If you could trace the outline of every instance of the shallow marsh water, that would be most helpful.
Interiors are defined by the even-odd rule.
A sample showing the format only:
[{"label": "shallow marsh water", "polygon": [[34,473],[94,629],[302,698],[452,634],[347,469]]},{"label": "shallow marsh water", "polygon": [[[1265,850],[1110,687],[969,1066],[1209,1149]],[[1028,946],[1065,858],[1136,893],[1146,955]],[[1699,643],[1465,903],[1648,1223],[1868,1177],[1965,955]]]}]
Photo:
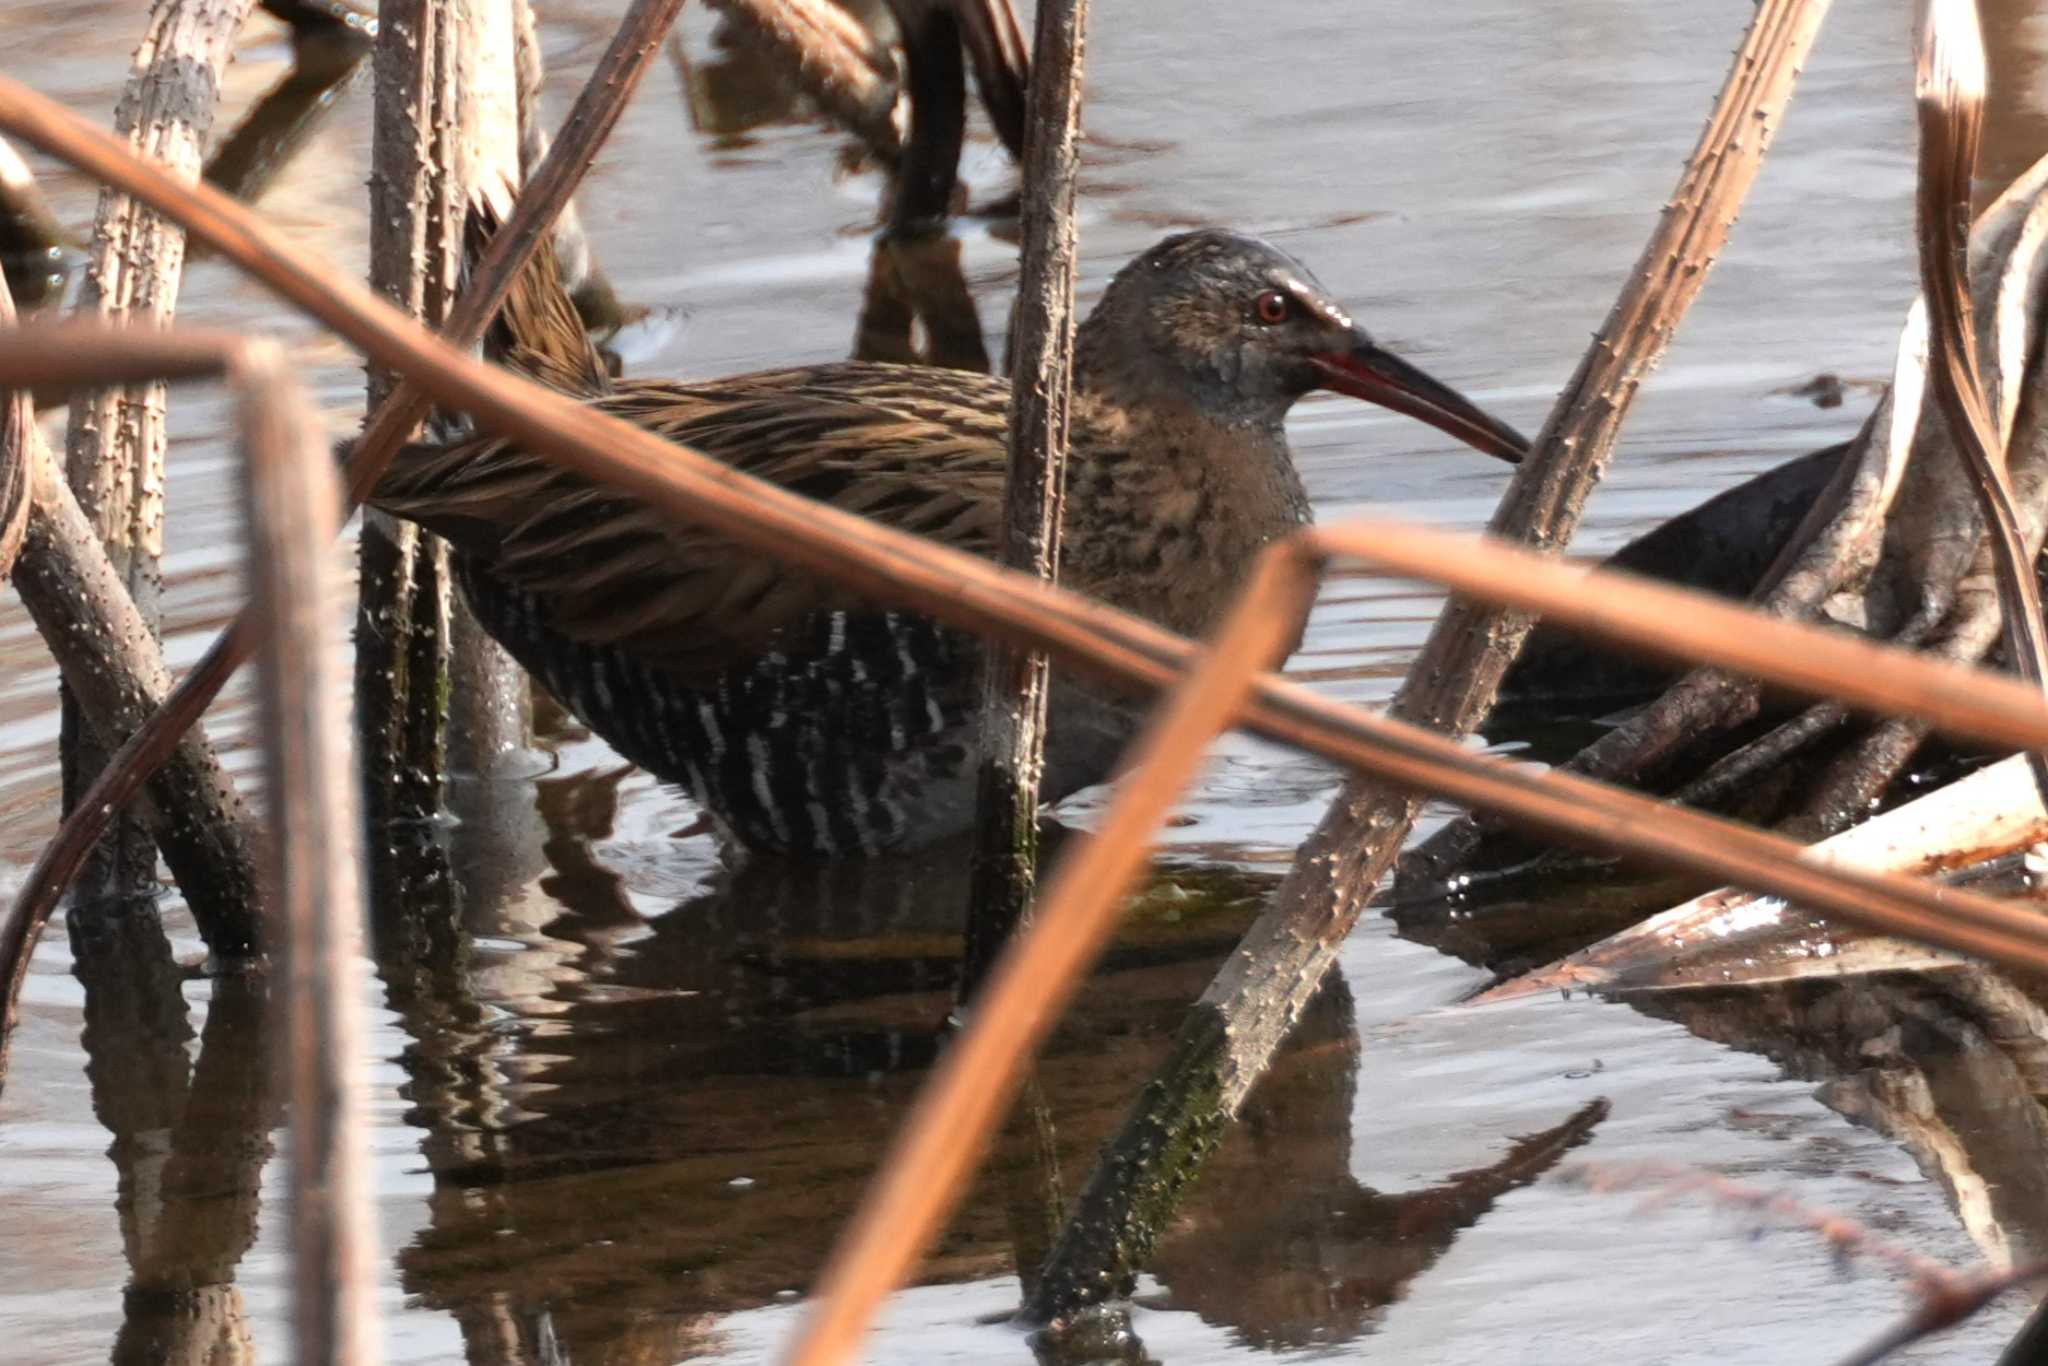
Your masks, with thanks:
[{"label": "shallow marsh water", "polygon": [[[445,903],[381,904],[372,1060],[387,1351],[396,1362],[759,1361],[771,1352],[934,1050],[957,933],[946,869],[813,879],[723,869],[681,803],[571,727],[554,727],[542,775],[465,779],[453,793]],[[1942,1194],[1894,1144],[1843,1119],[1769,1062],[1620,1006],[1546,1001],[1474,1013],[1451,1008],[1480,975],[1373,922],[1203,1183],[1145,1283],[1133,1326],[1154,1358],[1178,1365],[1296,1356],[1411,1362],[1775,1362],[1839,1357],[1905,1306],[1904,1283],[1876,1263],[1844,1275],[1817,1240],[1683,1202],[1652,1212],[1546,1178],[1558,1159],[1681,1161],[1726,1171],[1870,1222],[1907,1247],[1960,1264],[1977,1253]],[[1578,358],[1674,179],[1751,6],[1744,2],[1452,0],[1433,6],[1186,3],[1095,7],[1082,211],[1084,293],[1169,228],[1219,222],[1270,235],[1300,255],[1385,340],[1529,431]],[[0,1117],[0,1360],[161,1360],[168,1290],[211,1285],[221,1330],[281,1356],[286,1305],[271,1098],[233,1079],[262,1074],[264,1032],[243,992],[174,971],[89,1014],[61,932],[38,955]],[[1821,372],[1879,380],[1912,289],[1910,64],[1899,6],[1841,0],[1731,247],[1633,417],[1579,545],[1600,551],[1745,476],[1853,432],[1870,395],[1826,411],[1786,392]],[[802,119],[719,132],[666,66],[654,71],[582,200],[599,257],[625,297],[684,311],[629,356],[640,371],[709,374],[846,355],[867,276],[879,181],[845,173],[842,138]],[[1040,1068],[1070,1185],[1336,782],[1317,764],[1232,737],[1170,834],[1167,867]],[[1335,399],[1305,402],[1290,427],[1320,517],[1372,510],[1465,529],[1484,522],[1501,475],[1423,428]],[[1022,1333],[995,1320],[1015,1303],[1005,1183],[987,1181],[869,1343],[871,1361],[1029,1360]],[[237,601],[233,468],[218,397],[195,389],[174,400],[167,575],[173,664],[189,664]],[[18,604],[0,604],[0,871],[18,875],[53,826],[55,677]],[[1325,591],[1294,673],[1347,700],[1384,701],[1426,630],[1438,598],[1411,585],[1347,576]],[[140,18],[129,4],[18,2],[0,11],[0,61],[96,118],[111,110]],[[357,94],[264,204],[349,271],[360,271],[367,109]],[[2048,24],[2017,0],[1986,5],[2000,102],[1985,179],[1993,189],[2048,145]],[[215,262],[190,272],[182,316],[288,338],[339,431],[360,408],[357,362]],[[612,5],[542,3],[557,112],[610,32]],[[961,225],[963,265],[996,353],[1016,264],[1005,235],[972,218]],[[2007,1304],[1906,1359],[1990,1361],[2021,1317]],[[274,28],[254,26],[227,85],[235,109],[273,79],[287,51]],[[683,24],[698,90],[745,88],[694,9]],[[968,152],[976,202],[1005,193],[1010,171],[984,134]],[[64,220],[89,222],[90,187],[51,173]],[[174,900],[163,911],[181,958],[200,946]],[[232,701],[211,728],[234,741],[246,718]]]}]

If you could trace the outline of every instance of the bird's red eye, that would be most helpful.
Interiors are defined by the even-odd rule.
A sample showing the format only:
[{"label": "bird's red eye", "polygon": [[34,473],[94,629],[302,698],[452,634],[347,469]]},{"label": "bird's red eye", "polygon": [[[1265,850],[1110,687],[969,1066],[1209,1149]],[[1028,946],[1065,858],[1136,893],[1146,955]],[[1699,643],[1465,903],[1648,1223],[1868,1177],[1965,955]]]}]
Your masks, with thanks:
[{"label": "bird's red eye", "polygon": [[1254,301],[1253,312],[1259,322],[1266,325],[1276,325],[1285,321],[1290,314],[1290,302],[1281,291],[1270,290],[1260,293]]}]

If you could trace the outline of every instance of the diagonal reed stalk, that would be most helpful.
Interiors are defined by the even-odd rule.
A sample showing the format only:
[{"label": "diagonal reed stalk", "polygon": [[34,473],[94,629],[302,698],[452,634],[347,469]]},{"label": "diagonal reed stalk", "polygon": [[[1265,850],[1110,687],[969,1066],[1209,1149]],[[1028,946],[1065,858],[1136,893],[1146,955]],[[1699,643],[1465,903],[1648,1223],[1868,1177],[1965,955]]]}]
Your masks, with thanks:
[{"label": "diagonal reed stalk", "polygon": [[[2048,686],[2048,640],[2034,571],[1978,355],[1968,276],[1968,253],[1973,181],[1983,120],[1986,66],[1975,0],[1922,0],[1917,37],[1915,94],[1921,137],[1916,209],[1922,290],[1929,307],[1934,395],[1969,472],[1988,531],[2012,668],[2038,686]],[[2036,761],[2036,777],[2048,785],[2048,766]]]}]

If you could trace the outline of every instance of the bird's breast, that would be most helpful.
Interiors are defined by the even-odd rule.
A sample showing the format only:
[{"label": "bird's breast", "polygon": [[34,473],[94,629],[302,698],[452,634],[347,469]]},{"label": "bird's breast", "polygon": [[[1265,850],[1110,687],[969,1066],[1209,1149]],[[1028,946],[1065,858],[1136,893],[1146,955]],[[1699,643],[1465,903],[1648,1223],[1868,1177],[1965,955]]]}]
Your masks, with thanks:
[{"label": "bird's breast", "polygon": [[1184,443],[1163,442],[1148,451],[1109,462],[1081,461],[1070,474],[1061,572],[1068,585],[1187,635],[1203,635],[1215,626],[1248,577],[1259,554],[1309,521],[1308,503],[1284,451],[1276,462],[1263,451],[1214,451]]}]

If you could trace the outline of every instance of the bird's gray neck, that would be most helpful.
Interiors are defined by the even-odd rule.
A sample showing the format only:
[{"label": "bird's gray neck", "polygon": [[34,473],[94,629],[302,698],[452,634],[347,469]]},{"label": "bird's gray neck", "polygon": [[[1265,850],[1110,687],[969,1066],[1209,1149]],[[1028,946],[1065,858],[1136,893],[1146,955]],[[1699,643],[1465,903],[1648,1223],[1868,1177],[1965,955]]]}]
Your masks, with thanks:
[{"label": "bird's gray neck", "polygon": [[1131,338],[1128,330],[1110,326],[1099,311],[1085,320],[1076,333],[1074,386],[1101,403],[1129,411],[1134,415],[1154,412],[1164,417],[1196,417],[1223,428],[1264,433],[1277,440],[1294,397],[1247,391],[1236,351],[1221,349],[1197,355],[1182,355],[1170,364]]}]

